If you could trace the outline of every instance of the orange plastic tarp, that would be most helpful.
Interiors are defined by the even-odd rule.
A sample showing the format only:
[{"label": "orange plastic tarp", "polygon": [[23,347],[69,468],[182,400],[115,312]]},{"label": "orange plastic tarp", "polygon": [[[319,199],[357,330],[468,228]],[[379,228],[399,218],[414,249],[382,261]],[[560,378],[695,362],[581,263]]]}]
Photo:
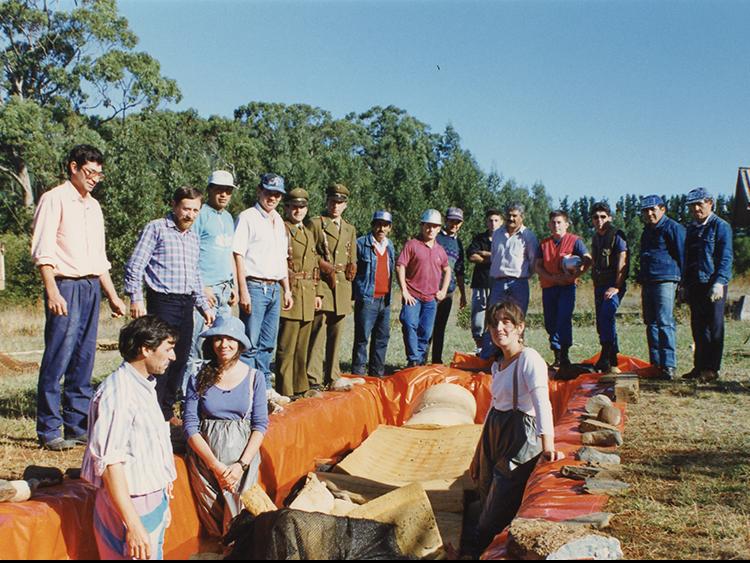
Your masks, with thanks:
[{"label": "orange plastic tarp", "polygon": [[[458,355],[452,367],[432,366],[405,369],[385,379],[367,378],[367,383],[347,392],[328,392],[321,398],[295,402],[273,417],[261,449],[262,458],[259,482],[279,506],[297,481],[315,468],[316,461],[338,458],[360,445],[379,424],[401,425],[410,416],[422,391],[432,385],[445,382],[458,384],[470,390],[477,400],[477,423],[482,423],[490,404],[490,375],[457,368],[477,360]],[[91,559],[97,555],[92,529],[94,488],[84,482],[69,482],[64,485],[44,490],[30,501],[18,504],[0,504],[0,543],[3,547],[3,558],[30,559]],[[531,478],[521,510],[522,515],[536,515],[558,520],[599,510],[605,499],[579,495],[575,481],[558,478],[545,464]],[[165,556],[169,558],[185,558],[200,549],[199,526],[194,499],[190,491],[184,461],[177,456],[178,479],[175,485],[175,497],[171,504],[173,519],[165,538]],[[574,409],[580,409],[588,396],[599,389],[596,376],[584,376],[572,381],[550,381],[550,392],[556,419],[557,442],[570,459],[580,444],[576,421],[578,413],[567,409],[568,400]],[[489,363],[483,362],[469,369],[489,371]],[[497,539],[486,555],[497,556]]]}]

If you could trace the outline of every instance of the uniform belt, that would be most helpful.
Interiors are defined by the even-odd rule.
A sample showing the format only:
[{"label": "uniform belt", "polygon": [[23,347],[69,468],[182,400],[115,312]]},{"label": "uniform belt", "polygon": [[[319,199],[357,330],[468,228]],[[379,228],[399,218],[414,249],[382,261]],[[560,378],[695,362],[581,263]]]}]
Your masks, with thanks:
[{"label": "uniform belt", "polygon": [[273,280],[264,278],[260,278],[251,276],[246,276],[246,280],[254,281],[255,282],[262,283],[270,285],[279,283],[279,280]]},{"label": "uniform belt", "polygon": [[337,264],[334,266],[334,270],[337,272],[345,272],[346,265],[341,264]]},{"label": "uniform belt", "polygon": [[313,279],[313,275],[311,273],[307,272],[293,272],[292,275],[292,279],[296,280],[301,279]]}]

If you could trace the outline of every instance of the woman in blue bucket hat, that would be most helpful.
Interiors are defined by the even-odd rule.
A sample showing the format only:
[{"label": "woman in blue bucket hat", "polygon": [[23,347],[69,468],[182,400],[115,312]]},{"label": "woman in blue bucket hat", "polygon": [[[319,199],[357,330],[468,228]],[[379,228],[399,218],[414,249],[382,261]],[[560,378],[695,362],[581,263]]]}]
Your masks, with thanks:
[{"label": "woman in blue bucket hat", "polygon": [[231,519],[243,509],[239,496],[257,481],[260,458],[259,450],[268,425],[268,415],[264,375],[240,361],[240,354],[250,346],[242,321],[234,317],[221,317],[211,329],[202,332],[204,358],[208,361],[198,373],[190,378],[185,404],[183,422],[189,447],[187,461],[191,485],[198,501],[199,516],[208,533],[215,537],[226,535]]}]

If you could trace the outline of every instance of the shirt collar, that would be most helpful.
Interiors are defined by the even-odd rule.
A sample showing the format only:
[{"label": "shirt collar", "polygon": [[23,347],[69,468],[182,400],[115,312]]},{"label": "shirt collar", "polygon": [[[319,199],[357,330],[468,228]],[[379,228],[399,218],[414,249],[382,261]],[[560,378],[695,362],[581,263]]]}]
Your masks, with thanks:
[{"label": "shirt collar", "polygon": [[704,226],[711,220],[714,215],[714,214],[713,210],[704,221],[700,222],[694,221],[695,224],[699,226]]},{"label": "shirt collar", "polygon": [[156,377],[152,375],[145,379],[142,374],[135,369],[129,362],[123,361],[121,366],[131,379],[144,388],[150,391],[155,391],[156,383]]},{"label": "shirt collar", "polygon": [[64,185],[65,185],[73,201],[79,201],[88,204],[92,198],[91,194],[88,191],[85,196],[81,196],[77,189],[70,180],[67,180]]},{"label": "shirt collar", "polygon": [[276,216],[273,214],[278,212],[275,209],[270,212],[265,211],[260,204],[261,203],[256,203],[254,207],[258,210],[262,217],[269,219],[269,218],[273,218]]},{"label": "shirt collar", "polygon": [[441,229],[441,234],[447,237],[453,238],[455,239],[457,238],[457,234],[455,235],[448,234],[445,230],[446,229]]}]

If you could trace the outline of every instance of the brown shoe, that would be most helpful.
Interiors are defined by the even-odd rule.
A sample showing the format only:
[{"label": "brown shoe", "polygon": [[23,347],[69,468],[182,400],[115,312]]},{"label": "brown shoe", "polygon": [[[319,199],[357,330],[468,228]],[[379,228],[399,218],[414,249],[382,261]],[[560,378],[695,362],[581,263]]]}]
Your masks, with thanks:
[{"label": "brown shoe", "polygon": [[701,382],[708,383],[713,382],[719,379],[719,373],[713,370],[701,370],[699,375],[699,379]]},{"label": "brown shoe", "polygon": [[684,379],[692,380],[699,379],[700,375],[700,371],[694,368],[681,376]]}]

